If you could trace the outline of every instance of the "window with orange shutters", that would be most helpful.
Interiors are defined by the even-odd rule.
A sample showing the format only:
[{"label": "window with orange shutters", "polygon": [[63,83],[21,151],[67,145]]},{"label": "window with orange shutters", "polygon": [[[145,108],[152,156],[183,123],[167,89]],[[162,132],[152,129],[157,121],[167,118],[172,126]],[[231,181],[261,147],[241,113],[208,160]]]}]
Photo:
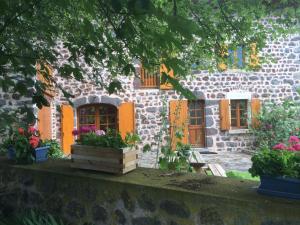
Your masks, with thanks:
[{"label": "window with orange shutters", "polygon": [[97,105],[88,105],[78,108],[78,128],[85,126],[96,126],[96,129],[98,129],[106,131],[109,129],[118,130],[118,116],[117,109],[115,106],[107,104],[99,104]]}]

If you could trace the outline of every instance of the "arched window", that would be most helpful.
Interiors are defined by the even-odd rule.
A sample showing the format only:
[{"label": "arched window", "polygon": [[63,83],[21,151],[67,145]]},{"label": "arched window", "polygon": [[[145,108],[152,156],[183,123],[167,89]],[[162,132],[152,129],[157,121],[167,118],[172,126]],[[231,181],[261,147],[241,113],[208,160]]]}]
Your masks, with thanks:
[{"label": "arched window", "polygon": [[107,129],[111,129],[118,130],[118,112],[116,107],[112,105],[106,104],[99,104],[95,105],[86,105],[79,107],[77,112],[78,116],[78,128],[82,127],[83,126],[90,126],[94,125],[98,129],[102,130],[107,131]]}]

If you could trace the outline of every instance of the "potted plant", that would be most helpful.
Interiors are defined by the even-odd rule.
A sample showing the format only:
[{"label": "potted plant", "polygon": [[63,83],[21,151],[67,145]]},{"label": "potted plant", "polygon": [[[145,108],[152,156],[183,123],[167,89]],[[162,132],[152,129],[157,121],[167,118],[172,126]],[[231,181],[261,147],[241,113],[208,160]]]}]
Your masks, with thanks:
[{"label": "potted plant", "polygon": [[137,167],[137,160],[138,156],[137,154],[136,143],[141,140],[139,138],[136,134],[127,134],[125,141],[122,138],[119,133],[113,130],[109,130],[106,132],[102,130],[96,130],[95,126],[85,126],[73,131],[73,135],[80,137],[77,140],[77,144],[71,146],[71,154],[72,162],[71,166],[75,168],[93,170],[119,174],[123,174],[133,170]]},{"label": "potted plant", "polygon": [[296,199],[300,199],[300,139],[296,136],[292,136],[288,139],[289,144],[280,143],[275,145],[271,150],[267,147],[262,147],[252,158],[253,165],[249,170],[252,176],[260,176],[261,183],[258,189],[258,193],[269,195]]},{"label": "potted plant", "polygon": [[7,149],[8,157],[10,160],[14,160],[17,163],[26,164],[34,162],[42,162],[47,160],[47,154],[49,146],[43,144],[43,143],[39,137],[40,136],[39,131],[32,126],[29,126],[27,130],[20,128],[15,132],[9,135],[9,137],[3,141],[2,147]]}]

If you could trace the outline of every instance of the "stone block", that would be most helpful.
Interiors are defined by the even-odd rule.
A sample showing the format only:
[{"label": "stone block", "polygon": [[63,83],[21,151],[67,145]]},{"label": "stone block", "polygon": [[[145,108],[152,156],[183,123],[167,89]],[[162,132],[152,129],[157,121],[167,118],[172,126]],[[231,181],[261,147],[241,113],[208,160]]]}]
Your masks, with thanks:
[{"label": "stone block", "polygon": [[118,107],[121,103],[122,102],[121,99],[117,98],[114,98],[106,96],[102,96],[101,99],[101,103],[114,105],[114,106]]},{"label": "stone block", "polygon": [[157,107],[149,107],[145,109],[147,110],[146,111],[150,113],[155,113],[157,111]]},{"label": "stone block", "polygon": [[214,144],[213,139],[212,137],[206,137],[206,147],[213,147],[213,142]]},{"label": "stone block", "polygon": [[88,99],[88,103],[91,104],[96,104],[101,102],[101,98],[98,96],[89,96]]},{"label": "stone block", "polygon": [[208,136],[212,136],[218,134],[218,129],[214,128],[206,128],[206,135]]},{"label": "stone block", "polygon": [[82,97],[80,98],[79,98],[75,100],[74,101],[73,103],[75,108],[79,107],[80,106],[84,105],[88,103],[87,100],[87,98],[86,97]]},{"label": "stone block", "polygon": [[207,116],[205,119],[205,121],[206,127],[210,127],[214,125],[214,118],[211,116]]},{"label": "stone block", "polygon": [[172,216],[175,216],[181,218],[189,218],[190,216],[190,211],[184,204],[170,200],[165,200],[160,203],[160,208],[166,212],[168,214]]}]

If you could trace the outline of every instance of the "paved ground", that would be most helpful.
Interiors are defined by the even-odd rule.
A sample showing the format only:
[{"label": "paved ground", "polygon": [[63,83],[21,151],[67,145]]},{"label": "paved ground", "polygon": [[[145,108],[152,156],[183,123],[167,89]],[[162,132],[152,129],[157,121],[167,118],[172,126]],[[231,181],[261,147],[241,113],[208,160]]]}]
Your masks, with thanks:
[{"label": "paved ground", "polygon": [[251,155],[243,153],[237,152],[218,152],[218,154],[201,154],[202,157],[205,163],[217,163],[221,165],[226,171],[235,170],[242,171],[246,171],[250,168],[252,164],[251,159]]}]

